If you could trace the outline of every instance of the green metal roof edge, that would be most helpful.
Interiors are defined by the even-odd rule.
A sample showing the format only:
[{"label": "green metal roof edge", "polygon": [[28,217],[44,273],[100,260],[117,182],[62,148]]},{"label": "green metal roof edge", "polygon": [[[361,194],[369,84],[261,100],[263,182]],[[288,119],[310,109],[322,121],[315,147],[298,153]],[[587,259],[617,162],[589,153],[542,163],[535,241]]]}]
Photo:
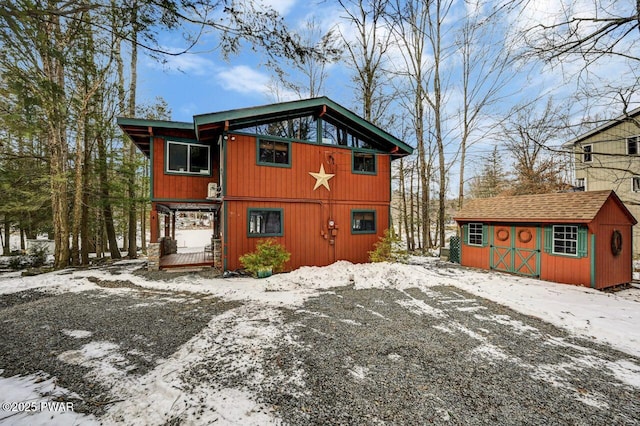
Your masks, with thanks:
[{"label": "green metal roof edge", "polygon": [[194,130],[194,124],[192,123],[172,121],[158,120],[138,119],[134,118],[118,117],[116,118],[118,126],[141,126],[148,127],[165,128],[169,128],[187,130]]},{"label": "green metal roof edge", "polygon": [[313,98],[266,105],[225,111],[214,113],[202,114],[194,116],[194,123],[196,128],[204,124],[236,120],[257,115],[263,115],[317,107],[325,105],[336,112],[349,120],[373,133],[381,138],[386,140],[410,154],[413,152],[413,148],[394,136],[360,117],[351,111],[333,101],[324,95],[323,97]]}]

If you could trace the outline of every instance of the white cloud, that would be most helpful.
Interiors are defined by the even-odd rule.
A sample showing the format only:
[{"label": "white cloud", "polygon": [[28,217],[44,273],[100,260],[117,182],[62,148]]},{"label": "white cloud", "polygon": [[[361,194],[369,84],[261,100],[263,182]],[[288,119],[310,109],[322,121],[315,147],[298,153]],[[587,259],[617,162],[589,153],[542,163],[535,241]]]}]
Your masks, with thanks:
[{"label": "white cloud", "polygon": [[266,95],[270,94],[271,90],[269,86],[270,78],[269,76],[256,70],[244,65],[239,65],[219,71],[217,77],[219,81],[226,90],[235,91],[244,94],[255,94]]},{"label": "white cloud", "polygon": [[292,10],[294,5],[295,5],[297,0],[260,0],[259,3],[269,7],[278,12],[280,15],[285,16]]}]

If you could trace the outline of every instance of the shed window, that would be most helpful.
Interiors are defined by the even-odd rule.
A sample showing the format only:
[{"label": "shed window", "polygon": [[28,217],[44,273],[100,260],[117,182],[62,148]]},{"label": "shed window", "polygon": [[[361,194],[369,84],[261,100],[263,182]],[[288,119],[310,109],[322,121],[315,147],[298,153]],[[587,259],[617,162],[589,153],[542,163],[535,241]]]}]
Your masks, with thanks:
[{"label": "shed window", "polygon": [[627,138],[627,154],[630,155],[636,155],[640,154],[640,151],[638,146],[640,141],[640,136],[632,136],[634,137]]},{"label": "shed window", "polygon": [[571,225],[553,225],[553,254],[560,254],[577,256],[578,232],[578,227]]},{"label": "shed window", "polygon": [[635,192],[640,192],[640,176],[633,176],[632,179],[632,191]]},{"label": "shed window", "polygon": [[376,218],[375,211],[352,211],[352,225],[351,229],[354,234],[376,233]]},{"label": "shed window", "polygon": [[166,171],[171,172],[197,174],[210,174],[210,146],[184,142],[167,141],[167,166]]},{"label": "shed window", "polygon": [[469,223],[468,228],[468,244],[470,245],[483,246],[483,223]]},{"label": "shed window", "polygon": [[260,139],[258,141],[258,164],[263,165],[290,166],[290,143],[288,142]]},{"label": "shed window", "polygon": [[353,152],[353,169],[352,169],[354,173],[369,174],[376,174],[376,158],[375,154],[371,153],[357,152]]},{"label": "shed window", "polygon": [[283,213],[282,209],[248,209],[248,237],[283,236]]},{"label": "shed window", "polygon": [[583,148],[583,162],[591,162],[592,160],[592,145],[584,145]]}]

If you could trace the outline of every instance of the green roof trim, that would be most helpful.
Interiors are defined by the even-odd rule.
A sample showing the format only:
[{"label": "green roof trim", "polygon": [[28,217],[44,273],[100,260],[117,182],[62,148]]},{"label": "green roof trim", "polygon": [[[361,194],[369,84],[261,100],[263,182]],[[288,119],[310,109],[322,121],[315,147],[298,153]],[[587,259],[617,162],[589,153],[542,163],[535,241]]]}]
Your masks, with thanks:
[{"label": "green roof trim", "polygon": [[[238,128],[243,125],[255,122],[266,122],[310,115],[319,115],[324,108],[324,115],[331,121],[338,122],[371,139],[375,142],[391,149],[391,153],[400,156],[413,153],[413,148],[394,136],[326,97],[318,97],[309,99],[292,101],[253,107],[230,110],[214,113],[195,115],[192,123],[174,121],[154,120],[118,117],[116,122],[126,133],[133,134],[127,131],[136,128],[141,130],[149,128],[193,131],[198,140],[201,136],[201,127],[214,124],[224,125],[226,121],[230,128]],[[141,134],[135,136],[140,139]]]},{"label": "green roof trim", "polygon": [[347,121],[345,124],[360,128],[379,138],[388,142],[408,154],[413,153],[413,148],[391,134],[360,117],[356,114],[326,97],[320,97],[303,100],[299,100],[247,108],[237,109],[193,116],[196,129],[203,125],[215,123],[234,122],[246,122],[264,117],[269,118],[287,117],[293,115],[300,116],[302,112],[317,113],[319,108],[323,106],[327,107],[326,114],[331,117],[341,118],[342,122]]},{"label": "green roof trim", "polygon": [[172,121],[139,119],[133,118],[117,117],[117,124],[120,126],[139,126],[148,127],[165,128],[185,130],[194,130],[194,123]]}]

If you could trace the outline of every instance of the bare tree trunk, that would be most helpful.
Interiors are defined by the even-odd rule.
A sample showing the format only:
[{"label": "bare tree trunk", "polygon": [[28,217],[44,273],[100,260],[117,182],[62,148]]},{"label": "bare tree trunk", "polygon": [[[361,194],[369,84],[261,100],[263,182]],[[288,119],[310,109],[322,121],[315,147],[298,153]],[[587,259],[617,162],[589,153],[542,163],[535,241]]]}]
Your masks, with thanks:
[{"label": "bare tree trunk", "polygon": [[[128,170],[129,173],[127,181],[128,203],[128,257],[132,259],[137,257],[137,226],[136,203],[136,188],[135,184],[136,176],[136,148],[132,141],[129,141]],[[130,71],[131,75],[130,79],[128,112],[131,117],[135,116],[136,104],[137,72],[137,49],[138,45],[137,40],[138,34],[137,23],[138,3],[134,1],[131,20],[132,29],[131,38],[131,52]]]},{"label": "bare tree trunk", "polygon": [[113,220],[113,215],[112,211],[108,185],[107,163],[106,154],[106,147],[105,142],[101,134],[97,134],[98,160],[98,168],[100,192],[102,205],[102,210],[109,247],[110,254],[112,259],[120,259],[121,256],[117,242],[116,233]]},{"label": "bare tree trunk", "polygon": [[10,246],[10,235],[11,227],[10,223],[6,217],[5,216],[4,229],[4,235],[5,235],[3,247],[3,255],[8,257],[11,253]]}]

